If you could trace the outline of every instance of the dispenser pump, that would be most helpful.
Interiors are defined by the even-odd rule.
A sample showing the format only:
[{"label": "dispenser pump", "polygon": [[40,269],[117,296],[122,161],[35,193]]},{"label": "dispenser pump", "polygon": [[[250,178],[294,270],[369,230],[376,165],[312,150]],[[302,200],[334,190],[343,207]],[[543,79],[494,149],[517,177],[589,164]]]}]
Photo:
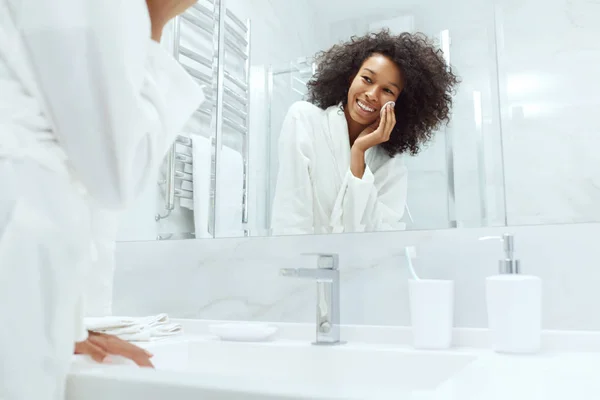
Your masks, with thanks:
[{"label": "dispenser pump", "polygon": [[514,244],[515,240],[513,234],[505,234],[502,236],[495,236],[483,237],[479,240],[490,240],[494,239],[499,240],[503,243],[504,258],[499,260],[499,274],[521,274],[520,264],[520,260],[515,259],[514,252]]}]

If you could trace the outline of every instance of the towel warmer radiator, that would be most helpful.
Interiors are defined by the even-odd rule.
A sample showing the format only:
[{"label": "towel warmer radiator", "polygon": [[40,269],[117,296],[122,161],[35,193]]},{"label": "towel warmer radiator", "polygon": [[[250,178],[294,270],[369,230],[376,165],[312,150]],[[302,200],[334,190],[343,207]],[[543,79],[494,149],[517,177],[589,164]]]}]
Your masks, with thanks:
[{"label": "towel warmer radiator", "polygon": [[[187,63],[182,63],[187,72],[205,88],[206,100],[195,113],[196,117],[210,118],[212,135],[211,146],[210,204],[208,230],[211,236],[217,236],[218,180],[220,165],[219,160],[223,142],[238,142],[243,161],[243,188],[241,201],[244,235],[249,235],[248,223],[249,219],[248,194],[249,182],[250,74],[250,21],[242,21],[219,0],[208,0],[194,4],[190,10],[173,20],[173,56],[179,61],[183,59],[191,60],[199,65],[207,68],[211,71],[210,75],[192,67]],[[192,139],[183,135],[178,135],[176,141],[169,150],[165,159],[165,179],[158,181],[164,188],[165,213],[154,216],[157,222],[169,217],[175,208],[177,198],[193,199],[193,191],[188,189],[194,184],[191,172],[194,157],[176,150],[178,146],[192,147]],[[181,32],[182,22],[212,37],[213,58],[207,57],[183,44]],[[226,59],[234,58],[236,65],[243,65],[241,77],[226,68]],[[158,241],[176,237],[194,237],[193,233],[174,234],[168,233],[157,236]],[[178,163],[189,166],[189,171],[176,168]],[[224,133],[237,136],[238,138],[224,137]],[[177,182],[181,182],[181,187],[177,187]]]}]

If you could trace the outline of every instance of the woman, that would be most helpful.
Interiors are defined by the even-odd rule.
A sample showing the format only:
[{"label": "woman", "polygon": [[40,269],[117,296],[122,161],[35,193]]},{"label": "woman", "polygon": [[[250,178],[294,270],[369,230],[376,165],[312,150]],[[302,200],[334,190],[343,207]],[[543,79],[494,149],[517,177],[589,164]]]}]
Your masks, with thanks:
[{"label": "woman", "polygon": [[92,355],[100,361],[108,352],[124,355],[143,365],[150,365],[148,354],[111,336],[85,333],[82,322],[82,287],[91,258],[93,237],[89,215],[91,209],[120,209],[131,203],[148,180],[155,177],[160,161],[177,133],[203,100],[202,91],[171,56],[158,45],[165,24],[193,4],[194,0],[117,0],[108,2],[92,0],[0,0],[0,307],[4,328],[0,330],[0,399],[63,399],[65,379],[76,343],[76,352]]},{"label": "woman", "polygon": [[401,221],[405,208],[407,187],[407,171],[398,155],[406,153],[415,155],[441,125],[449,122],[453,88],[459,81],[450,68],[446,66],[441,52],[424,35],[404,33],[396,37],[385,31],[352,38],[349,42],[337,45],[317,56],[318,69],[308,84],[308,102],[297,102],[290,108],[283,124],[279,147],[280,166],[272,216],[272,229],[274,234],[297,234],[343,232],[356,232],[403,229],[404,225]]}]

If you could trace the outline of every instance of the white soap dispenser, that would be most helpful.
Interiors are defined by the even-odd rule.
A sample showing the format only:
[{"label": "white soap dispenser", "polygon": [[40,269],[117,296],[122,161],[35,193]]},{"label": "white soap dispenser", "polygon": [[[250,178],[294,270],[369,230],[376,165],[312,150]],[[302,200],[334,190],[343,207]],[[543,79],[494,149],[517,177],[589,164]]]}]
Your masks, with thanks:
[{"label": "white soap dispenser", "polygon": [[494,351],[504,353],[534,353],[539,351],[541,346],[542,285],[540,277],[521,274],[520,263],[514,256],[514,235],[506,234],[501,237],[484,237],[479,240],[498,239],[503,242],[504,258],[499,261],[499,274],[486,278],[486,290],[488,321]]}]

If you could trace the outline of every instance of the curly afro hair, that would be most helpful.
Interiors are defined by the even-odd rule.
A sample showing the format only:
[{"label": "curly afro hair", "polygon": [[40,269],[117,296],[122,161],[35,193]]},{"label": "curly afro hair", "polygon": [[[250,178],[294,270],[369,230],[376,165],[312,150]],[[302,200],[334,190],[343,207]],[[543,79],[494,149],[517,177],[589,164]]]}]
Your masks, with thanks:
[{"label": "curly afro hair", "polygon": [[399,35],[391,35],[388,29],[379,32],[359,37],[355,36],[347,42],[335,45],[330,49],[316,55],[317,71],[308,83],[308,101],[323,109],[340,104],[346,106],[349,86],[365,61],[374,54],[380,54],[386,56],[398,65],[403,75],[405,86],[396,102],[395,111],[397,122],[388,141],[380,145],[391,157],[403,153],[418,154],[422,145],[428,142],[440,125],[449,123],[454,87],[461,81],[446,64],[441,50],[436,48],[433,42],[423,34],[403,33]]}]

